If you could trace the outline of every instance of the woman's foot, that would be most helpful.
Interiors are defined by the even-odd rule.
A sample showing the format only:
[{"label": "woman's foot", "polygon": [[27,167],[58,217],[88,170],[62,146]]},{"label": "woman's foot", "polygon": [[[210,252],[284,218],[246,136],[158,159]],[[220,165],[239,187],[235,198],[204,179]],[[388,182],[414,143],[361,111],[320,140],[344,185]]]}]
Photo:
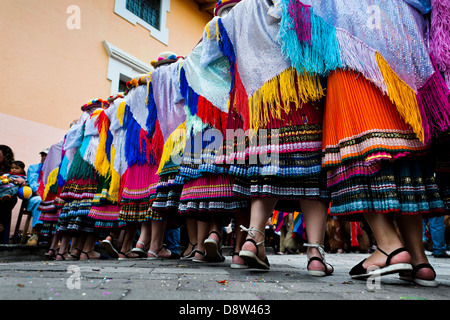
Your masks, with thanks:
[{"label": "woman's foot", "polygon": [[75,259],[69,254],[71,253],[67,252],[65,253],[57,253],[56,256],[55,260],[58,261],[67,261],[65,260],[70,261]]},{"label": "woman's foot", "polygon": [[373,275],[377,275],[379,276],[406,271],[412,271],[411,256],[405,248],[401,247],[393,251],[389,254],[379,248],[368,258],[362,261],[349,272],[353,279],[365,279]]},{"label": "woman's foot", "polygon": [[270,265],[266,255],[264,246],[265,234],[261,231],[255,228],[246,228],[241,225],[241,229],[248,232],[248,236],[243,245],[239,255],[246,263],[249,266],[247,267],[262,270],[270,270]]},{"label": "woman's foot", "polygon": [[141,241],[137,241],[136,245],[137,246],[130,251],[142,258],[146,257],[147,256],[150,244],[150,240],[146,245],[145,243]]},{"label": "woman's foot", "polygon": [[44,254],[44,256],[51,260],[55,260],[56,258],[58,249],[54,249],[50,248],[48,252]]},{"label": "woman's foot", "polygon": [[118,260],[122,261],[124,260],[140,258],[138,257],[140,256],[132,251],[129,251],[125,253],[125,252],[120,251],[118,254]]},{"label": "woman's foot", "polygon": [[204,242],[205,250],[205,260],[209,262],[222,262],[226,259],[224,258],[221,252],[221,245],[222,239],[219,233],[215,231],[212,231]]},{"label": "woman's foot", "polygon": [[108,257],[107,257],[93,250],[92,250],[88,252],[81,251],[80,256],[80,260],[94,260],[98,259],[102,260],[110,258]]},{"label": "woman's foot", "polygon": [[308,262],[307,267],[308,271],[308,275],[313,276],[321,277],[333,274],[334,268],[330,264],[325,261],[325,252],[322,245],[316,244],[311,244],[307,243],[303,245],[308,247],[307,252]]},{"label": "woman's foot", "polygon": [[193,244],[189,242],[189,243],[186,249],[183,253],[181,259],[183,260],[192,259],[194,257],[195,253],[195,248],[197,247],[197,243]]},{"label": "woman's foot", "polygon": [[412,271],[408,271],[400,272],[399,277],[403,280],[415,283],[422,286],[430,287],[434,287],[438,286],[438,282],[434,279],[436,278],[436,273],[434,269],[428,262],[423,262],[425,263],[420,263],[414,266]]},{"label": "woman's foot", "polygon": [[177,254],[171,251],[164,246],[163,245],[160,249],[155,252],[156,251],[149,250],[148,252],[147,259],[151,260],[164,259],[178,259],[180,258],[179,254]]},{"label": "woman's foot", "polygon": [[244,259],[239,256],[239,252],[233,252],[232,257],[232,262],[230,266],[233,269],[247,269],[248,267],[249,266],[245,263]]}]

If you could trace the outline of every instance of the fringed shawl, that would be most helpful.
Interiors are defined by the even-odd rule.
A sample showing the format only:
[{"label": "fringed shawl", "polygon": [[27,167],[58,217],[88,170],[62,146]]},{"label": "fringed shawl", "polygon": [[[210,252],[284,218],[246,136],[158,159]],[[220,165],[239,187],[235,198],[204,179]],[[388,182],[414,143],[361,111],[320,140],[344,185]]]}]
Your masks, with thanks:
[{"label": "fringed shawl", "polygon": [[[323,97],[323,90],[317,77],[304,73],[298,73],[292,68],[291,61],[283,56],[281,47],[277,38],[280,27],[279,20],[268,13],[272,7],[266,1],[252,0],[247,0],[239,3],[225,17],[212,20],[208,25],[202,41],[211,42],[206,44],[201,61],[203,65],[211,61],[217,54],[213,49],[219,50],[229,61],[235,100],[235,106],[243,118],[245,130],[251,128],[256,130],[266,125],[272,116],[279,117],[283,108],[287,113],[292,101],[300,108],[303,102],[315,101]],[[297,91],[296,81],[300,90]],[[211,44],[215,41],[217,45]]]},{"label": "fringed shawl", "polygon": [[[429,55],[427,33],[428,23],[421,13],[403,0],[384,1],[380,0],[370,0],[356,1],[349,5],[345,1],[331,0],[281,0],[281,26],[278,37],[282,46],[283,54],[290,59],[297,70],[325,76],[338,68],[356,70],[379,87],[381,91],[387,94],[396,106],[400,114],[413,129],[421,141],[428,142],[441,131],[447,130],[450,126],[450,105],[448,99],[448,89]],[[423,1],[408,1],[419,6]]]}]

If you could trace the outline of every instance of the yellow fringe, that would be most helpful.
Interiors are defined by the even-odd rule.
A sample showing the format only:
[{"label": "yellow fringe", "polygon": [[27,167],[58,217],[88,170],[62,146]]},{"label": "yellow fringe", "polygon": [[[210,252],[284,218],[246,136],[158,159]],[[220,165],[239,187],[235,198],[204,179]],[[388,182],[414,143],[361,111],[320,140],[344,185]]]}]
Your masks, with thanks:
[{"label": "yellow fringe", "polygon": [[185,123],[180,124],[177,129],[173,131],[171,135],[168,138],[164,145],[163,153],[161,159],[158,169],[157,174],[160,174],[165,164],[171,159],[172,155],[176,156],[180,154],[184,148],[187,140],[186,133],[186,121]]},{"label": "yellow fringe", "polygon": [[114,162],[116,151],[113,145],[111,145],[111,161],[110,170],[111,178],[110,187],[108,192],[109,196],[108,200],[113,201],[111,202],[117,203],[119,199],[119,195],[121,178],[119,174],[114,170]]},{"label": "yellow fringe", "polygon": [[383,76],[387,86],[388,96],[396,107],[400,115],[412,128],[421,142],[424,142],[424,135],[422,121],[416,96],[416,94],[413,89],[406,84],[391,68],[386,60],[377,51],[376,56],[378,65]]},{"label": "yellow fringe", "polygon": [[43,201],[45,201],[48,195],[50,188],[57,183],[57,179],[59,172],[59,167],[55,169],[48,175],[47,182],[44,191],[43,197]]},{"label": "yellow fringe", "polygon": [[299,109],[305,103],[318,100],[324,97],[324,90],[321,85],[318,76],[312,76],[306,73],[298,74],[294,68],[289,68],[268,81],[249,98],[249,108],[250,128],[256,130],[267,125],[271,116],[280,119],[282,110],[288,115],[291,110],[291,103],[294,103]]},{"label": "yellow fringe", "polygon": [[117,111],[117,115],[116,115],[118,120],[119,120],[121,126],[123,126],[124,116],[125,112],[126,102],[124,101],[122,102],[121,102],[119,106]]}]

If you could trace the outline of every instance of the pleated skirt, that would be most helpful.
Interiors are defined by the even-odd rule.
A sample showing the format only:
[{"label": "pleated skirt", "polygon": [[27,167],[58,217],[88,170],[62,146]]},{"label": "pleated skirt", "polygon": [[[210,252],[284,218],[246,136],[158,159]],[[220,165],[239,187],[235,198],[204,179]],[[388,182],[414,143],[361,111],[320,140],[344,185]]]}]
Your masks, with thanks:
[{"label": "pleated skirt", "polygon": [[120,204],[121,208],[118,219],[127,222],[144,222],[149,221],[150,215],[151,205],[156,195],[156,189],[159,179],[157,172],[157,165],[144,163],[146,164],[136,164],[129,167],[122,177],[122,181],[123,187],[121,193],[121,197]]},{"label": "pleated skirt", "polygon": [[[271,115],[266,126],[250,134],[246,134],[244,139],[236,134],[232,137],[227,137],[228,143],[225,152],[229,167],[228,173],[234,177],[233,191],[237,194],[248,199],[264,197],[270,197],[282,200],[297,200],[306,199],[327,201],[329,197],[321,167],[322,153],[322,125],[323,109],[322,102],[314,104],[291,105],[290,112],[286,113],[282,107],[280,116]],[[235,111],[229,114],[234,118],[232,129],[236,132],[243,128],[243,122]],[[231,144],[230,139],[235,139]]]},{"label": "pleated skirt", "polygon": [[323,148],[323,167],[327,177],[327,186],[331,194],[330,214],[357,219],[362,219],[361,213],[395,213],[409,215],[419,214],[428,215],[438,215],[443,213],[444,205],[434,175],[433,162],[430,151],[430,146],[421,143],[410,127],[400,116],[397,110],[388,97],[383,95],[375,86],[358,73],[339,70],[328,76],[327,92],[324,121]]}]

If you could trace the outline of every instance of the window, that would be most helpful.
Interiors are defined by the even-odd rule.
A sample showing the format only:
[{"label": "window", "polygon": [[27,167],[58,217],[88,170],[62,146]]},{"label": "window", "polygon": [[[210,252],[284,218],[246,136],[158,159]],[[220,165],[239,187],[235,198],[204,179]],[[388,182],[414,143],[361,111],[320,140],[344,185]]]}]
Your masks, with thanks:
[{"label": "window", "polygon": [[114,12],[134,25],[138,24],[150,31],[150,35],[167,46],[169,43],[169,31],[166,25],[166,18],[167,14],[170,10],[170,0],[115,0]]},{"label": "window", "polygon": [[113,95],[117,93],[126,91],[126,82],[137,76],[147,74],[154,69],[152,66],[145,63],[136,58],[106,41],[104,41],[103,44],[109,57],[107,77],[111,82],[110,94]]},{"label": "window", "polygon": [[126,9],[128,10],[152,26],[159,30],[160,28],[160,10],[161,4],[160,0],[126,0]]},{"label": "window", "polygon": [[132,79],[122,74],[120,74],[119,79],[119,83],[118,92],[126,92],[127,90],[127,88],[126,83]]}]

